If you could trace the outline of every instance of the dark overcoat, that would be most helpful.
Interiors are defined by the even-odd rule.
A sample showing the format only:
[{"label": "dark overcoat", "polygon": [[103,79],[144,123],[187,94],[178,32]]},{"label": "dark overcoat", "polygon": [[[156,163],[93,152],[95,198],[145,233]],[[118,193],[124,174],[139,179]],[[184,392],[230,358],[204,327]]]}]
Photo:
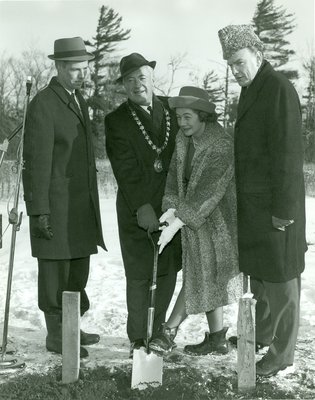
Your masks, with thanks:
[{"label": "dark overcoat", "polygon": [[[129,101],[123,103],[114,111],[108,114],[105,119],[106,148],[118,186],[117,198],[116,202],[120,241],[126,276],[131,279],[148,279],[152,277],[153,261],[153,250],[145,230],[139,227],[137,223],[136,213],[138,208],[148,202],[152,205],[158,217],[162,214],[161,207],[169,165],[174,148],[176,134],[178,129],[175,115],[168,107],[167,98],[153,96],[153,118],[139,106]],[[177,270],[181,268],[181,257],[180,234],[177,234],[172,244],[165,249],[159,258],[158,267],[158,275],[164,275],[172,268]],[[169,110],[170,118],[170,126],[169,139],[166,147],[160,155],[163,165],[163,172],[155,172],[154,163],[157,157],[157,153],[147,141],[131,114],[129,106],[135,111],[152,141],[159,147],[163,145],[166,135],[166,118],[163,109]],[[153,237],[156,242],[160,234],[154,232]]]},{"label": "dark overcoat", "polygon": [[34,216],[42,214],[49,214],[54,237],[50,240],[31,237],[32,256],[42,259],[69,259],[85,257],[97,252],[97,245],[105,248],[102,234],[95,164],[91,134],[91,129],[87,106],[81,94],[77,90],[76,95],[79,101],[82,114],[76,108],[72,102],[69,94],[58,82],[56,78],[52,78],[48,86],[37,94],[30,103],[27,114],[23,156],[25,163],[23,173],[24,196],[27,212],[30,217],[30,227],[31,231],[34,221]]},{"label": "dark overcoat", "polygon": [[[265,61],[248,89],[242,88],[238,108],[235,130],[235,153],[236,181],[238,204],[238,226],[240,270],[256,278],[272,282],[285,282],[298,276],[304,269],[304,256],[307,248],[305,237],[305,195],[303,173],[303,156],[301,126],[301,113],[299,99],[294,87],[284,75],[276,71]],[[294,223],[282,231],[273,228],[272,216],[287,220],[294,219]]]}]

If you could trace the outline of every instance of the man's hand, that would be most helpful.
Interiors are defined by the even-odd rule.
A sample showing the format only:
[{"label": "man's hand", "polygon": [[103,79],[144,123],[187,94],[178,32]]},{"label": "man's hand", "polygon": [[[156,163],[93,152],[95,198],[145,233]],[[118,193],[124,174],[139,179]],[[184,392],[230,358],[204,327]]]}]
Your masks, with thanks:
[{"label": "man's hand", "polygon": [[[174,222],[175,218],[176,218],[174,214],[176,210],[173,208],[169,208],[166,212],[165,211],[159,219],[160,225],[160,230],[166,229],[164,228],[169,225],[173,222]],[[161,227],[161,224],[165,224],[163,225]],[[163,223],[167,222],[166,223],[166,224]]]},{"label": "man's hand", "polygon": [[159,254],[161,254],[164,248],[173,238],[179,229],[180,230],[185,224],[177,217],[175,217],[175,220],[168,226],[164,228],[161,234],[158,242],[159,248]]},{"label": "man's hand", "polygon": [[272,216],[272,224],[274,228],[283,231],[285,231],[285,228],[290,225],[294,223],[294,220],[287,220],[278,218],[274,216]]},{"label": "man's hand", "polygon": [[137,211],[137,218],[138,226],[142,228],[151,233],[155,231],[158,231],[159,227],[159,220],[158,220],[155,212],[151,204],[147,203],[140,207]]},{"label": "man's hand", "polygon": [[44,215],[32,216],[33,221],[32,228],[31,236],[38,238],[43,238],[47,240],[51,240],[53,236],[52,227],[51,229],[50,220],[50,216],[46,214],[42,214]]}]

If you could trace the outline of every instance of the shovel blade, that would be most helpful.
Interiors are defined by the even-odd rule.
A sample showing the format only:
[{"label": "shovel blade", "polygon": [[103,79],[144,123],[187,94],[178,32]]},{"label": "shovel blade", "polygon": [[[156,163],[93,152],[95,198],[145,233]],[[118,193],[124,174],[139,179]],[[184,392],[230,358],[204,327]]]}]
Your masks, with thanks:
[{"label": "shovel blade", "polygon": [[133,363],[131,385],[131,389],[137,389],[141,390],[145,389],[149,386],[153,386],[156,387],[162,385],[163,365],[163,358],[151,352],[148,355],[144,347],[139,348],[141,349],[135,349],[133,353]]}]

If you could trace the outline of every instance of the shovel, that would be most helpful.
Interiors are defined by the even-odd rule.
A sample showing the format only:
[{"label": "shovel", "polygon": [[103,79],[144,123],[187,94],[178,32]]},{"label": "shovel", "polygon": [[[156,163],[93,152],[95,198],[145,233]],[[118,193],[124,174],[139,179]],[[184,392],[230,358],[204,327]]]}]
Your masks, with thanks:
[{"label": "shovel", "polygon": [[247,287],[247,291],[239,301],[239,306],[237,328],[238,339],[237,340],[237,362],[238,384],[238,389],[241,391],[250,391],[255,389],[256,383],[255,345],[255,309],[256,301],[253,297],[250,287],[250,276],[247,277],[248,282]]},{"label": "shovel", "polygon": [[149,351],[149,342],[152,336],[154,319],[155,307],[156,290],[158,258],[158,251],[157,246],[151,236],[150,232],[148,232],[149,239],[153,246],[154,256],[153,273],[151,285],[149,291],[149,302],[147,322],[147,327],[146,348],[142,347],[139,349],[134,349],[133,356],[133,362],[131,386],[132,389],[138,389],[142,390],[147,388],[149,385],[154,386],[158,386],[162,384],[163,364],[163,358]]}]

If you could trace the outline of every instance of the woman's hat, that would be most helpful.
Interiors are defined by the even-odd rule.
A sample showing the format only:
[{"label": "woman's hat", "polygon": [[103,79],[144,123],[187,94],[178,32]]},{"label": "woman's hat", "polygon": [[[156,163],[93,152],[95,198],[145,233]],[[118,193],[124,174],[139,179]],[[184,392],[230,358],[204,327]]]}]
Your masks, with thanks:
[{"label": "woman's hat", "polygon": [[209,94],[203,89],[196,87],[186,86],[181,88],[178,96],[169,98],[168,102],[171,109],[172,108],[188,108],[196,110],[203,111],[209,113],[214,113],[216,107],[214,103],[210,102]]},{"label": "woman's hat", "polygon": [[260,38],[255,34],[253,26],[244,24],[242,25],[229,25],[222,29],[218,31],[219,39],[222,47],[223,55],[223,59],[227,60],[236,52],[241,49],[254,46],[260,51],[263,51],[264,45]]},{"label": "woman's hat", "polygon": [[121,83],[123,78],[130,73],[136,70],[142,66],[147,65],[154,69],[156,65],[156,61],[150,61],[150,62],[144,58],[141,54],[137,53],[131,53],[131,54],[122,58],[120,62],[120,71],[121,75],[116,81],[117,83]]},{"label": "woman's hat", "polygon": [[63,38],[55,40],[54,45],[54,55],[48,55],[49,58],[53,60],[68,61],[76,62],[87,61],[94,59],[96,57],[91,53],[87,52],[83,39],[80,37],[75,37],[71,38]]}]

